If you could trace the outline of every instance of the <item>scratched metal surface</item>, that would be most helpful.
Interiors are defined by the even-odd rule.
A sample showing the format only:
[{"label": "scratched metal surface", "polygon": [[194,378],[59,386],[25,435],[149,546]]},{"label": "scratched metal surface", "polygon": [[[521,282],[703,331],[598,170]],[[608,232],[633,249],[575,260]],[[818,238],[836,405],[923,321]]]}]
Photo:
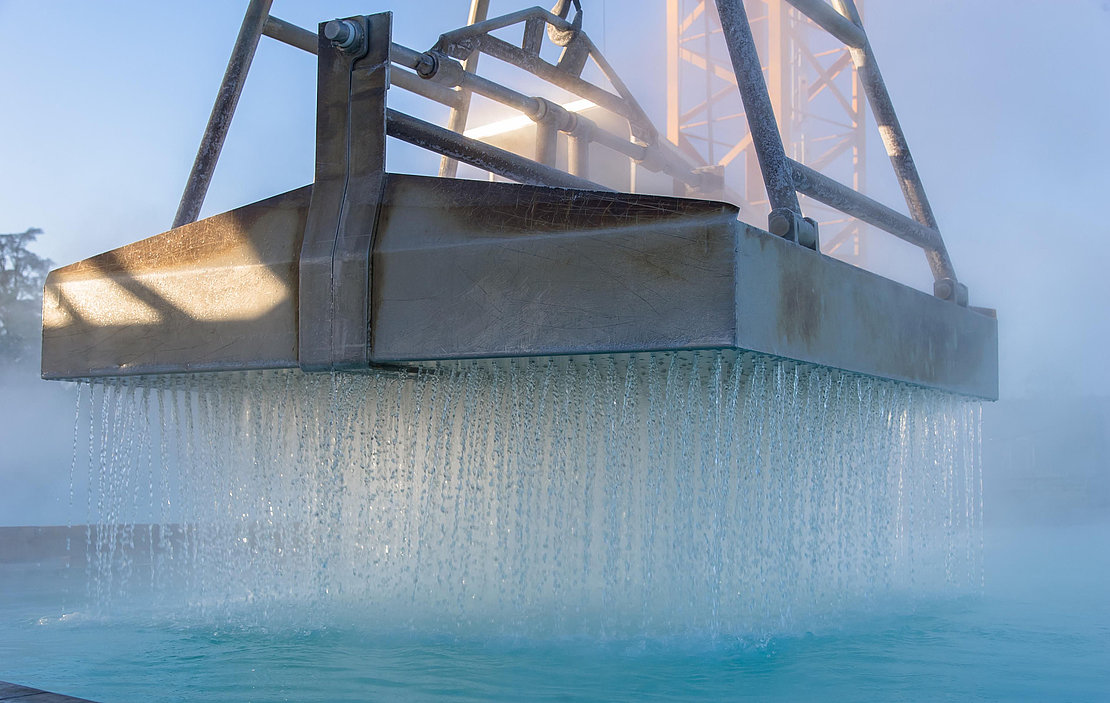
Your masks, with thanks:
[{"label": "scratched metal surface", "polygon": [[[994,319],[826,257],[738,221],[733,206],[707,201],[387,174],[371,265],[370,362],[390,364],[466,358],[617,353],[714,348],[746,349],[985,398],[997,398],[997,324]],[[53,272],[48,282],[44,307],[43,376],[57,378],[297,366],[298,258],[311,189],[305,188],[139,242]]]},{"label": "scratched metal surface", "polygon": [[298,260],[312,187],[305,187],[145,239],[51,272],[44,289],[42,377],[63,378],[216,370],[293,367],[297,365],[297,283]]}]

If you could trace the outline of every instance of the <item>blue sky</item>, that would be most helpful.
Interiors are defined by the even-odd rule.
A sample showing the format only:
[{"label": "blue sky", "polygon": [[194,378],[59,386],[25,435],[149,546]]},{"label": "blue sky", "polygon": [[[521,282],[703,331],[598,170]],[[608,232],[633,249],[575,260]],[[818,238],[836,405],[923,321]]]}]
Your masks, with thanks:
[{"label": "blue sky", "polygon": [[[1110,150],[1110,66],[1104,45],[1110,33],[1110,3],[1105,0],[869,0],[865,6],[866,25],[959,273],[971,288],[972,303],[999,308],[1003,395],[1016,396],[1052,387],[1082,393],[1110,394],[1110,372],[1102,362],[1110,337],[1105,304],[1110,300],[1110,227],[1100,210],[1110,181],[1105,169]],[[43,227],[40,251],[62,265],[168,228],[246,3],[228,0],[181,3],[0,0],[0,232]],[[260,47],[204,210],[209,215],[308,183],[312,179],[315,59],[265,38]],[[584,0],[587,29],[653,116],[662,125],[663,0]],[[427,49],[441,32],[465,22],[468,0],[427,0],[421,3],[332,0],[275,0],[273,14],[310,28],[320,19],[393,9],[396,42]],[[901,201],[873,132],[869,192],[892,205]],[[929,277],[922,259],[906,259],[895,247],[892,252],[909,284],[924,285]],[[413,159],[411,151],[392,150],[391,169],[419,170],[432,161]],[[517,9],[529,3],[493,0],[493,13]]]}]

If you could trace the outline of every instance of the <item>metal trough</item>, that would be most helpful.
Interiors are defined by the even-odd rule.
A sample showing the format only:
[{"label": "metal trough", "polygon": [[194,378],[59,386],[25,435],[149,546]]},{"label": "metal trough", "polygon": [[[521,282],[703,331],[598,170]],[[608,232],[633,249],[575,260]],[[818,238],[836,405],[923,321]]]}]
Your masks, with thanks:
[{"label": "metal trough", "polygon": [[[716,349],[749,350],[990,399],[997,398],[997,325],[993,316],[965,306],[954,278],[937,277],[944,296],[926,294],[818,253],[815,227],[796,210],[772,212],[770,232],[739,221],[737,207],[719,201],[611,192],[547,165],[470,143],[464,137],[385,109],[391,62],[399,53],[391,43],[389,14],[344,20],[361,45],[345,47],[336,23],[322,24],[317,38],[320,72],[315,184],[196,222],[53,271],[45,284],[42,376],[48,379],[298,367],[307,371],[344,370],[455,359]],[[385,173],[386,133],[484,167],[523,183],[486,182]],[[548,24],[570,32],[563,18],[545,13]],[[411,66],[424,60],[400,53]],[[798,168],[793,179],[813,178]]]}]

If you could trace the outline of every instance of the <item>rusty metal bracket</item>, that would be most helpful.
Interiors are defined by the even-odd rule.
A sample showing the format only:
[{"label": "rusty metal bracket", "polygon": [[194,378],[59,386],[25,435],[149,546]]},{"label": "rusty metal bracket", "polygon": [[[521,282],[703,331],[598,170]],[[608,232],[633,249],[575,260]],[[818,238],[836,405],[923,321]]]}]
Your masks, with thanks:
[{"label": "rusty metal bracket", "polygon": [[315,180],[300,257],[299,286],[298,362],[305,371],[356,369],[370,365],[371,253],[385,175],[386,97],[389,79],[392,13],[386,12],[320,24],[318,36],[318,87]]}]

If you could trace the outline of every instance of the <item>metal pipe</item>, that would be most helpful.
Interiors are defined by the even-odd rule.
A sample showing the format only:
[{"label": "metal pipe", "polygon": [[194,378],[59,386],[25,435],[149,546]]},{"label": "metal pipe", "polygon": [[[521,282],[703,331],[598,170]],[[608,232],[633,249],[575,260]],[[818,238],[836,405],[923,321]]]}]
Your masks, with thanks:
[{"label": "metal pipe", "polygon": [[422,96],[446,106],[454,108],[458,106],[462,98],[459,92],[432,81],[428,81],[413,73],[395,67],[390,73],[390,85],[395,86]]},{"label": "metal pipe", "polygon": [[271,15],[267,19],[263,29],[263,34],[278,41],[313,54],[318,54],[318,41],[316,33]]},{"label": "metal pipe", "polygon": [[229,128],[273,0],[250,0],[210,116],[206,127],[173,223],[175,228],[197,220]]},{"label": "metal pipe", "polygon": [[819,26],[841,41],[849,47],[858,48],[863,47],[868,40],[862,27],[854,23],[835,10],[823,0],[785,0],[791,5],[797,9]]},{"label": "metal pipe", "polygon": [[511,180],[526,184],[601,191],[610,191],[603,186],[484,143],[468,138],[446,129],[388,108],[386,127],[388,135],[419,147],[434,151]]},{"label": "metal pipe", "polygon": [[539,57],[528,54],[519,47],[493,36],[485,35],[475,40],[480,50],[498,59],[516,66],[544,80],[590,101],[629,120],[640,133],[654,135],[656,131],[640,106],[554,66]]},{"label": "metal pipe", "polygon": [[[396,70],[390,72],[390,84],[453,108],[459,106],[462,95],[437,83],[427,81],[412,73]],[[263,29],[263,34],[278,41],[315,55],[318,51],[317,35],[306,29],[270,15]],[[425,64],[421,53],[394,43],[391,47],[391,59],[400,64],[412,67]]]},{"label": "metal pipe", "polygon": [[[532,119],[553,121],[558,130],[569,132],[576,126],[576,117],[560,106],[544,99],[528,96],[478,75],[463,71],[460,63],[442,54],[435,54],[435,67],[434,80],[443,85],[457,86],[520,111]],[[639,145],[597,127],[590,139],[644,164],[649,170],[663,171],[696,187],[701,183],[701,177],[693,172],[695,168],[668,142],[662,141],[649,145]],[[423,54],[394,43],[390,54],[401,65],[412,67],[426,66],[433,61],[429,54]]]},{"label": "metal pipe", "polygon": [[[643,162],[649,159],[649,147],[631,141],[627,138],[623,138],[605,130],[599,128],[592,131],[589,138],[593,141],[626,156],[636,162]],[[690,169],[688,175],[692,175],[692,169]]]},{"label": "metal pipe", "polygon": [[516,109],[533,119],[539,119],[543,116],[544,107],[538,98],[531,97],[478,75],[463,72],[460,67],[455,76],[448,77],[446,82],[471,91],[495,101]]},{"label": "metal pipe", "polygon": [[[939,232],[936,219],[928,200],[918,172],[869,42],[865,40],[861,48],[850,48],[850,54],[875,117],[884,146],[892,164],[911,214],[917,222],[938,233],[938,245],[926,254],[935,280],[949,279],[956,280],[954,267]],[[844,18],[858,26],[862,24],[853,0],[834,0],[837,9]]]},{"label": "metal pipe", "polygon": [[436,70],[435,60],[429,55],[412,49],[396,43],[391,43],[390,54],[391,61],[415,70],[422,76],[432,73]]},{"label": "metal pipe", "polygon": [[755,44],[742,0],[716,0],[723,32],[733,66],[751,134],[772,210],[785,209],[800,214],[800,207],[789,165],[779,132]]},{"label": "metal pipe", "polygon": [[[448,122],[448,129],[461,134],[465,129],[468,118],[471,101],[471,93],[463,87],[460,91],[458,102],[452,110]],[[486,20],[488,16],[489,0],[472,0],[467,24],[472,25]],[[457,175],[458,162],[444,155],[441,159],[439,174],[442,177],[453,177]],[[472,74],[476,73],[481,52],[473,51],[463,62],[463,71]]]},{"label": "metal pipe", "polygon": [[442,34],[435,47],[447,51],[452,46],[506,27],[534,18],[541,18],[547,23],[563,31],[573,31],[573,24],[539,7],[532,7],[494,18],[471,24]]},{"label": "metal pipe", "polygon": [[548,166],[555,167],[557,159],[558,131],[553,119],[543,119],[535,122],[536,134],[534,160]]},{"label": "metal pipe", "polygon": [[589,178],[589,151],[590,141],[588,135],[581,135],[576,131],[568,135],[568,171],[574,175],[584,178]]},{"label": "metal pipe", "polygon": [[857,218],[921,248],[928,253],[943,249],[944,245],[939,232],[913,220],[841,183],[792,159],[790,165],[796,190],[839,211]]},{"label": "metal pipe", "polygon": [[[694,170],[694,166],[675,150],[668,149],[669,144],[657,143],[649,146],[636,143],[597,127],[593,122],[580,115],[573,115],[559,105],[520,93],[468,71],[466,62],[459,63],[445,55],[432,56],[393,42],[390,53],[392,62],[417,71],[435,71],[434,79],[425,79],[405,71],[390,71],[391,84],[454,108],[467,100],[466,93],[476,93],[517,110],[531,118],[553,120],[558,129],[571,134],[577,149],[588,149],[589,142],[594,141],[643,165],[650,170],[662,171],[694,187],[698,187],[702,179]],[[263,32],[270,37],[314,54],[317,50],[316,35],[308,30],[271,16]],[[444,162],[456,160],[444,155]],[[569,167],[570,172],[578,174],[574,167]],[[440,174],[444,175],[442,161]],[[448,86],[459,87],[455,91]]]}]

